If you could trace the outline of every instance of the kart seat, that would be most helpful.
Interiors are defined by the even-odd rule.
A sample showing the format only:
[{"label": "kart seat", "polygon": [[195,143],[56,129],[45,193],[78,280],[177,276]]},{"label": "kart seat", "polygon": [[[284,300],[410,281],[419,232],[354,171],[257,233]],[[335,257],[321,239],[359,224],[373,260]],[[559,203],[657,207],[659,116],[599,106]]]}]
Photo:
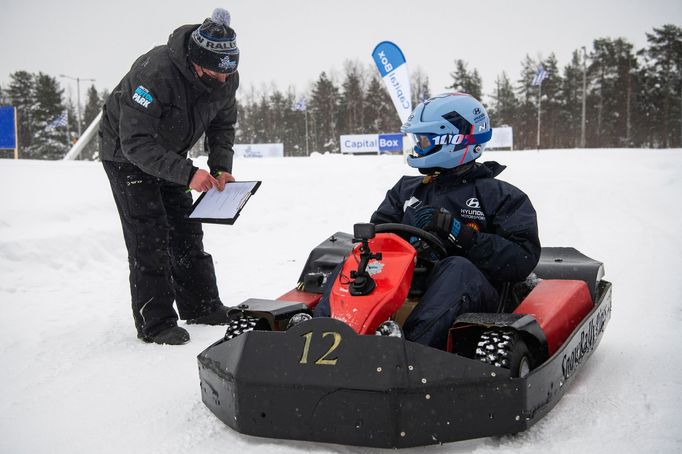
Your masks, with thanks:
[{"label": "kart seat", "polygon": [[586,256],[572,247],[542,247],[541,256],[539,262],[534,271],[538,278],[545,279],[580,280],[586,283],[593,301],[597,301],[597,296],[599,283],[604,275],[604,268],[603,263],[592,259]]}]

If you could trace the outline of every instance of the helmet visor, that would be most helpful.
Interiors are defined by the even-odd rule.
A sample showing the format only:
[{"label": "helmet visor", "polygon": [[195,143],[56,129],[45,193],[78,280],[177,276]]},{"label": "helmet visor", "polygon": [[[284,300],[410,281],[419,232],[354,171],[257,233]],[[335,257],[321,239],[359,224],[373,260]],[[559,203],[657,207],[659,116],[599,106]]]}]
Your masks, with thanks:
[{"label": "helmet visor", "polygon": [[425,155],[432,151],[436,145],[435,141],[434,139],[438,136],[434,134],[422,134],[416,133],[414,134],[410,134],[415,144],[414,151],[419,155]]}]

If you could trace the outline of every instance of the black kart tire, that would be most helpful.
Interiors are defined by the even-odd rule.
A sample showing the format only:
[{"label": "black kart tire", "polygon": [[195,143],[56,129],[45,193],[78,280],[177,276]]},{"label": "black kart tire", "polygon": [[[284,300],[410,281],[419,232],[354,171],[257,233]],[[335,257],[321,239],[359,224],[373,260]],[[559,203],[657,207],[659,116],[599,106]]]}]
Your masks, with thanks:
[{"label": "black kart tire", "polygon": [[517,332],[509,330],[488,330],[481,333],[476,347],[475,354],[475,358],[487,364],[502,368],[509,369],[512,377],[524,377],[528,375],[534,366],[533,358],[527,345]]},{"label": "black kart tire", "polygon": [[229,321],[226,327],[226,332],[224,338],[225,340],[229,340],[247,332],[252,331],[257,328],[262,319],[261,318],[247,315],[241,315],[236,317]]}]

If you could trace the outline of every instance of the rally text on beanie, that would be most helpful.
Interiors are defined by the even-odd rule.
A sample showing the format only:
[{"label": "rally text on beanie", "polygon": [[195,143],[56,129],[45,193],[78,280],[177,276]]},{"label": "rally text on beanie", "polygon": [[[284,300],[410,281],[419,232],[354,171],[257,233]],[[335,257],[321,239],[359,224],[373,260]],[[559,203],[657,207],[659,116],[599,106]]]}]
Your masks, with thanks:
[{"label": "rally text on beanie", "polygon": [[191,61],[204,68],[221,73],[234,73],[237,69],[239,58],[239,50],[236,43],[236,33],[230,26],[231,17],[227,10],[220,8],[216,8],[211,17],[206,19],[197,29],[193,31],[189,40],[189,57]]}]

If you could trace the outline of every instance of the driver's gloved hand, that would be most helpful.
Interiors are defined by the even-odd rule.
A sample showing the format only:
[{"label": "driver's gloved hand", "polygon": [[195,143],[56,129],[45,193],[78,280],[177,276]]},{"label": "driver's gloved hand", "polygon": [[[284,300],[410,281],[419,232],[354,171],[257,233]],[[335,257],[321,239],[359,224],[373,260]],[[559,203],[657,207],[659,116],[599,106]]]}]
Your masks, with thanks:
[{"label": "driver's gloved hand", "polygon": [[433,211],[430,222],[424,227],[425,230],[433,232],[443,239],[454,245],[457,245],[458,235],[459,237],[462,227],[462,223],[445,208],[440,208]]},{"label": "driver's gloved hand", "polygon": [[466,253],[474,245],[474,238],[477,230],[461,223],[454,215],[444,208],[437,209],[429,206],[425,206],[416,210],[414,225],[417,227],[435,234],[445,241],[446,246],[451,253],[456,254]]},{"label": "driver's gloved hand", "polygon": [[430,206],[424,206],[415,211],[415,226],[424,230],[429,231],[435,234],[452,247],[457,245],[457,238],[460,233],[462,226],[459,220],[452,215],[447,209],[443,208],[436,209]]}]

